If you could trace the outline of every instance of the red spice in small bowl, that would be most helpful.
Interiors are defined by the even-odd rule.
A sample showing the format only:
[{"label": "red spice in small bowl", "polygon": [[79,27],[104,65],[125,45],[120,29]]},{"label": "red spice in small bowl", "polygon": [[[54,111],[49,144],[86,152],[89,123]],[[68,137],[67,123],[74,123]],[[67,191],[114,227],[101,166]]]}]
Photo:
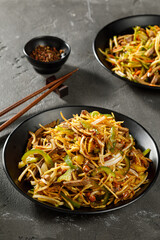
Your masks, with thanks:
[{"label": "red spice in small bowl", "polygon": [[32,51],[31,55],[30,53],[30,57],[31,57],[36,60],[38,60],[42,62],[51,62],[61,59],[61,55],[64,51],[63,50],[59,50],[59,52],[55,47],[45,46],[40,45],[36,47],[34,51]]}]

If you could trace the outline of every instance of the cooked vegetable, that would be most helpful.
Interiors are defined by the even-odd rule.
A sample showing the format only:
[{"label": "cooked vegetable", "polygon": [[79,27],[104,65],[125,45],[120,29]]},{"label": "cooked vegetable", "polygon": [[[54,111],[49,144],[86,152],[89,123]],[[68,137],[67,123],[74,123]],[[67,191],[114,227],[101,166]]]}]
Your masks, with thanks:
[{"label": "cooked vegetable", "polygon": [[110,176],[115,177],[116,175],[115,174],[111,169],[111,168],[105,166],[102,166],[98,167],[94,172],[93,170],[92,176],[95,176],[97,174],[105,172],[108,176],[110,173]]},{"label": "cooked vegetable", "polygon": [[64,160],[68,166],[70,166],[71,169],[75,169],[77,167],[75,166],[74,166],[70,157],[68,156],[70,155],[66,155],[64,158]]},{"label": "cooked vegetable", "polygon": [[149,154],[151,150],[149,148],[147,149],[143,152],[144,157],[145,156]]},{"label": "cooked vegetable", "polygon": [[80,115],[76,114],[71,119],[67,119],[61,114],[64,121],[57,126],[51,127],[45,127],[41,126],[41,134],[29,132],[31,136],[29,145],[31,149],[24,154],[19,164],[19,168],[24,168],[18,179],[20,181],[26,180],[30,182],[32,189],[28,191],[35,199],[52,204],[56,207],[61,206],[66,206],[73,210],[80,207],[103,208],[112,203],[117,204],[117,202],[132,198],[136,192],[140,189],[142,185],[147,183],[148,170],[151,160],[145,156],[149,154],[150,150],[148,149],[143,152],[135,147],[135,143],[133,138],[130,134],[128,128],[122,126],[123,122],[115,120],[114,114],[102,114],[97,111],[90,113],[83,109]]},{"label": "cooked vegetable", "polygon": [[[66,201],[67,204],[69,202],[73,207],[80,208],[80,203],[77,202],[68,197],[62,192],[61,191],[61,197],[62,195],[63,199],[67,200]],[[70,208],[70,205],[69,206]]]},{"label": "cooked vegetable", "polygon": [[115,36],[109,40],[109,48],[105,49],[106,50],[99,49],[101,53],[105,56],[107,61],[112,64],[112,71],[113,71],[120,76],[127,78],[132,81],[147,85],[154,86],[160,86],[160,46],[159,48],[160,41],[160,27],[156,25],[154,26],[149,26],[144,28],[137,26],[132,29],[134,30],[133,34],[129,34],[120,36]]},{"label": "cooked vegetable", "polygon": [[[33,156],[37,155],[41,155],[44,159],[46,163],[49,166],[47,167],[51,167],[53,166],[53,162],[51,158],[48,154],[43,151],[39,149],[33,149],[28,151],[23,155],[21,160],[22,160],[19,164],[19,168],[24,167],[27,163],[31,163],[39,161],[37,160],[39,159]],[[34,157],[31,157],[32,156]]]},{"label": "cooked vegetable", "polygon": [[70,170],[69,168],[66,172],[57,179],[57,182],[66,181],[70,181],[72,178],[71,174],[72,172],[71,168]]}]

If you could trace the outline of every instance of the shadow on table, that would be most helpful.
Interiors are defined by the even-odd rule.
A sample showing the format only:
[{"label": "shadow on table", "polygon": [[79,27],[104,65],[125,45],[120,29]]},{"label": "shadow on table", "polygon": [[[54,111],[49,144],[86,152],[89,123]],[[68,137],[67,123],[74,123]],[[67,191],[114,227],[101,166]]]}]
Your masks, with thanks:
[{"label": "shadow on table", "polygon": [[[139,97],[140,99],[141,97],[141,102],[142,100],[144,104],[146,104],[151,107],[151,110],[154,110],[159,111],[160,109],[160,88],[154,89],[145,88],[139,87],[134,86],[129,84],[129,85],[131,89],[137,97],[137,101]],[[143,109],[142,110],[143,112]]]},{"label": "shadow on table", "polygon": [[[115,84],[115,82],[110,80],[111,76],[107,77],[109,75],[105,74],[106,75],[102,76],[102,71],[95,73],[93,68],[90,71],[83,69],[80,68],[77,72],[73,74],[71,78],[69,78],[66,82],[66,84],[69,88],[69,95],[63,99],[68,103],[66,104],[77,105],[88,105],[103,106],[104,101],[112,96],[114,91],[118,88],[118,86],[123,84],[124,86],[124,83],[118,83],[118,85]],[[67,65],[66,67],[68,72],[74,70],[74,67]]]}]

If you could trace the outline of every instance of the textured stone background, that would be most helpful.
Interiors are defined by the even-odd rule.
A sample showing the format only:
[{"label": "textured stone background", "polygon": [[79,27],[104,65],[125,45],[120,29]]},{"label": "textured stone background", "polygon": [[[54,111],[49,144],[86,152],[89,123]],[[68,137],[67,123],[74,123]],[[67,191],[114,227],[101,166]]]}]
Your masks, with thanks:
[{"label": "textured stone background", "polygon": [[[2,149],[5,140],[8,135],[21,121],[34,114],[50,108],[65,105],[90,105],[103,107],[115,110],[128,116],[134,119],[144,126],[150,133],[156,141],[158,146],[160,146],[160,136],[159,132],[160,124],[160,103],[159,92],[151,91],[134,87],[116,79],[103,69],[98,63],[93,54],[92,47],[92,43],[98,31],[105,25],[112,21],[122,17],[138,14],[159,14],[160,10],[159,1],[141,0],[67,0],[0,0],[0,110],[45,85],[45,77],[36,73],[24,57],[22,50],[25,43],[33,37],[41,35],[53,35],[64,39],[71,45],[72,51],[70,56],[66,64],[56,76],[62,76],[77,67],[81,69],[66,82],[69,87],[69,95],[61,99],[54,93],[52,93],[0,134],[0,239],[5,240],[30,240],[73,239],[77,240],[84,239],[109,239],[120,240],[128,239],[132,240],[137,239],[150,239],[155,240],[160,239],[160,206],[159,202],[160,196],[159,184],[160,178],[158,178],[154,186],[143,198],[123,209],[110,213],[92,216],[85,216],[67,215],[49,211],[49,210],[35,205],[21,195],[13,188],[3,170],[1,161]],[[1,123],[19,111],[23,107],[19,107],[0,118]]]}]

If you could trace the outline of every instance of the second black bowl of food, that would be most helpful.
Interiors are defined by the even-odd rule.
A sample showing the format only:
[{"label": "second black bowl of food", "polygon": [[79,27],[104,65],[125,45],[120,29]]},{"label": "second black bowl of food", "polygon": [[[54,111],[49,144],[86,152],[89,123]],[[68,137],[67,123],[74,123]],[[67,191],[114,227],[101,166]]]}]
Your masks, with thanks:
[{"label": "second black bowl of food", "polygon": [[130,80],[124,77],[122,77],[118,75],[112,71],[112,67],[110,63],[106,61],[105,56],[98,50],[100,49],[104,50],[109,47],[109,38],[113,39],[114,36],[118,36],[126,34],[131,34],[135,31],[133,31],[133,27],[138,26],[145,27],[149,26],[160,25],[160,15],[133,15],[135,16],[131,16],[119,19],[115,21],[110,23],[102,28],[97,34],[93,43],[93,51],[96,58],[101,65],[107,70],[119,79],[121,79],[125,81],[130,84],[140,87],[148,88],[153,89],[159,89],[160,91],[160,86],[156,86],[146,85],[136,82]]},{"label": "second black bowl of food", "polygon": [[[49,74],[54,73],[59,71],[62,66],[67,60],[70,54],[71,50],[71,48],[68,43],[67,43],[63,40],[57,37],[51,36],[40,36],[32,39],[25,44],[23,51],[28,60],[33,67],[36,71],[42,74]],[[52,48],[54,47],[57,51],[61,51],[62,52],[60,58],[60,59],[52,61],[46,62],[34,59],[31,55],[32,53],[38,46],[47,46],[51,48]]]}]

